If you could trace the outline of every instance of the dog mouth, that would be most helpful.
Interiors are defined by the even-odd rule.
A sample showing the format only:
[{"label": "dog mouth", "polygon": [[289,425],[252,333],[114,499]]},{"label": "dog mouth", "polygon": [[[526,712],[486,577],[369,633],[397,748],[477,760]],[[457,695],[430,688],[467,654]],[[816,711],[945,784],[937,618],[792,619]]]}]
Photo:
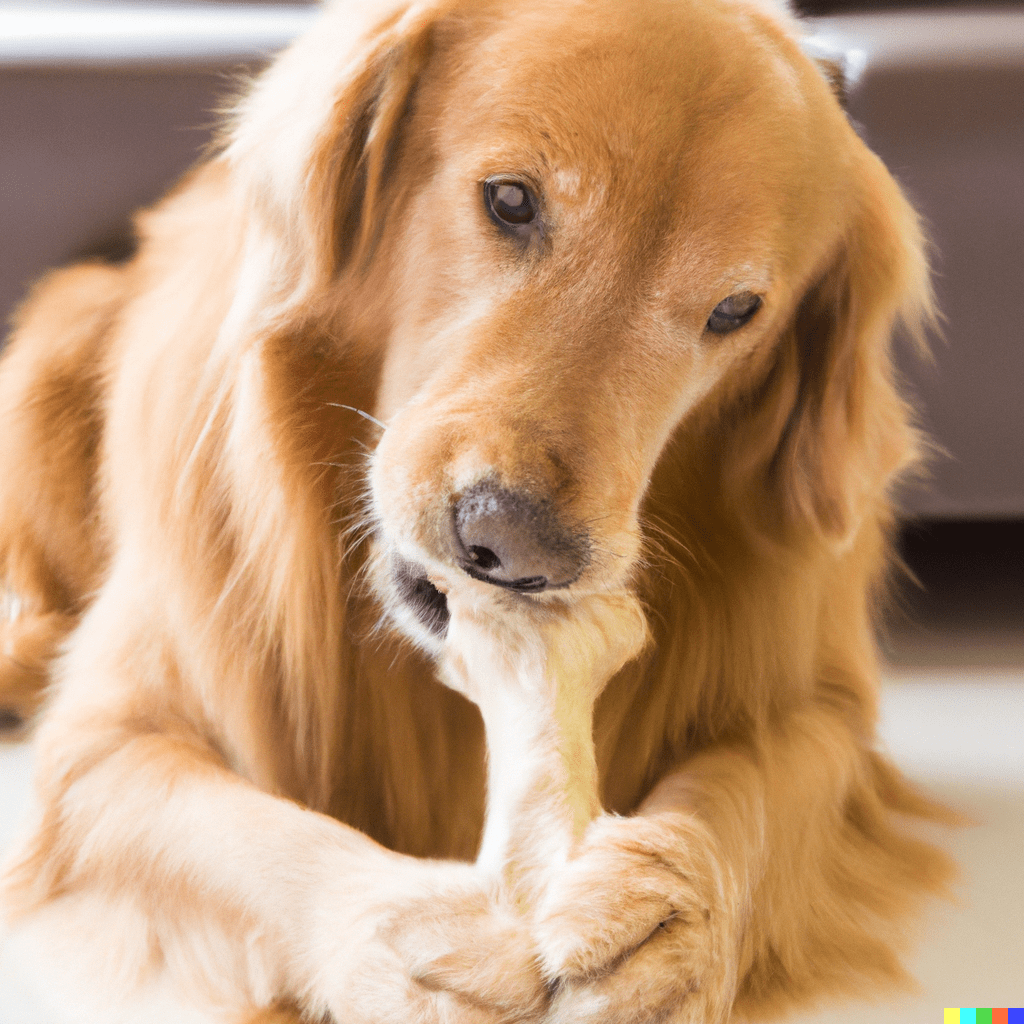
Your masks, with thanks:
[{"label": "dog mouth", "polygon": [[396,624],[413,640],[436,652],[436,642],[446,639],[451,617],[448,596],[451,588],[475,592],[478,598],[505,609],[518,600],[533,600],[550,591],[566,591],[573,587],[591,566],[592,541],[588,530],[568,527],[552,501],[519,489],[510,489],[491,476],[466,489],[433,523],[432,543],[425,549],[416,544],[402,551],[385,536],[377,537],[383,559],[376,564],[385,572],[378,579]]},{"label": "dog mouth", "polygon": [[446,596],[430,581],[425,570],[419,565],[396,556],[392,562],[392,575],[399,597],[424,629],[441,640],[446,634],[450,616]]},{"label": "dog mouth", "polygon": [[492,570],[499,570],[502,566],[501,560],[489,549],[474,546],[469,549],[469,558],[458,561],[459,567],[470,577],[481,582],[519,593],[537,593],[549,589],[569,587],[573,580],[557,584],[553,587],[546,576],[538,575],[508,580],[504,580],[494,575]]}]

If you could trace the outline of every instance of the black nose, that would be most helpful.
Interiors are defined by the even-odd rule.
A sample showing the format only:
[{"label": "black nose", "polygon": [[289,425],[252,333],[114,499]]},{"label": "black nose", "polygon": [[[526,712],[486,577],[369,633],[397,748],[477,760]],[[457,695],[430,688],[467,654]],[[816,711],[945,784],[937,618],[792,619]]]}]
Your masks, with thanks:
[{"label": "black nose", "polygon": [[454,513],[455,532],[461,548],[460,564],[465,572],[477,579],[520,592],[534,592],[568,586],[576,580],[589,562],[589,542],[585,533],[574,533],[563,528],[549,502],[539,501],[520,492],[511,491],[490,482],[483,482],[465,493],[456,503]]}]

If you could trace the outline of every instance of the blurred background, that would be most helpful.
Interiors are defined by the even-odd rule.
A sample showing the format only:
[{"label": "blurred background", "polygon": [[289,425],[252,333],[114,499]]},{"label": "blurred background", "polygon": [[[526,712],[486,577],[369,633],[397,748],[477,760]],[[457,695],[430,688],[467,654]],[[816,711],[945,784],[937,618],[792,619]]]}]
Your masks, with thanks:
[{"label": "blurred background", "polygon": [[[978,821],[977,827],[939,837],[963,863],[959,905],[935,907],[913,966],[921,992],[874,1005],[827,1008],[799,1019],[806,1024],[940,1020],[943,1006],[1024,1006],[1024,546],[1024,60],[1024,2],[935,4],[914,0],[805,0],[799,5],[826,46],[841,48],[860,75],[850,94],[850,113],[869,145],[881,155],[923,215],[934,249],[937,294],[945,319],[945,338],[934,340],[931,362],[901,349],[901,366],[937,448],[929,480],[902,495],[909,519],[901,541],[911,575],[883,631],[886,670],[882,738],[907,773]],[[86,254],[120,259],[130,250],[130,211],[157,198],[200,154],[220,109],[241,80],[311,21],[315,7],[304,3],[159,2],[152,0],[0,0],[0,315],[6,320],[28,284],[45,269]],[[31,748],[0,744],[0,854],[28,801]],[[45,999],[0,968],[0,1020],[6,1024],[49,1024]]]}]

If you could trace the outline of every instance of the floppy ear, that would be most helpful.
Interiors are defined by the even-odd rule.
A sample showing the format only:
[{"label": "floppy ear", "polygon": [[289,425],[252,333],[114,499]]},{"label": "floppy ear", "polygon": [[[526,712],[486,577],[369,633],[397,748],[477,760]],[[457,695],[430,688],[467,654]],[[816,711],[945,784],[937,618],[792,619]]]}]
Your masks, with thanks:
[{"label": "floppy ear", "polygon": [[442,1],[392,5],[382,14],[380,5],[330,4],[321,20],[270,68],[236,110],[225,153],[251,221],[261,225],[272,237],[250,239],[251,245],[262,249],[263,262],[273,264],[274,291],[287,290],[292,301],[302,301],[312,290],[327,284],[344,264],[364,259],[373,242],[398,129],[430,50],[432,28],[447,5]]},{"label": "floppy ear", "polygon": [[891,354],[892,335],[900,323],[918,343],[935,318],[924,244],[917,216],[877,158],[865,150],[860,160],[862,192],[859,207],[837,254],[803,299],[781,344],[769,391],[774,392],[774,448],[766,468],[770,500],[789,525],[809,525],[834,542],[851,541],[863,517],[882,499],[893,476],[917,457],[918,444],[908,408],[897,389]]}]

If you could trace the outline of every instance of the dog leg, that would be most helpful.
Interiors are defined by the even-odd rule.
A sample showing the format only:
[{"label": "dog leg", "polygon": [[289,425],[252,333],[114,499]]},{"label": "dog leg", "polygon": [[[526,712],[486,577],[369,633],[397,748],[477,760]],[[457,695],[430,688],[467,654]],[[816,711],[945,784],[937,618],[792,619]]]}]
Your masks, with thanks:
[{"label": "dog leg", "polygon": [[[534,1020],[547,1003],[527,924],[495,899],[495,884],[471,864],[422,860],[389,851],[349,826],[260,790],[230,769],[219,754],[179,716],[141,712],[140,690],[162,682],[144,674],[167,663],[150,635],[125,636],[128,655],[111,658],[90,633],[88,621],[63,665],[67,674],[37,735],[37,792],[42,805],[38,830],[26,838],[0,883],[0,904],[15,926],[31,923],[70,895],[90,901],[89,928],[67,933],[65,961],[85,960],[97,947],[115,978],[94,985],[118,999],[150,985],[156,969],[170,992],[211,993],[211,1005],[243,1011],[289,999],[314,1021],[328,1013],[340,1024],[504,1024]],[[129,931],[142,939],[130,946],[148,955],[135,969],[116,953]]]},{"label": "dog leg", "polygon": [[110,328],[125,293],[127,275],[119,268],[86,264],[47,274],[14,316],[14,332],[0,359],[0,668],[0,735],[17,731],[37,712],[49,678],[49,664],[77,620],[102,571],[104,544],[98,530],[96,474],[101,433],[103,358]]},{"label": "dog leg", "polygon": [[[128,737],[75,780],[50,814],[61,814],[62,849],[45,848],[52,836],[38,835],[23,848],[4,881],[3,902],[15,925],[67,891],[91,893],[95,910],[89,932],[68,938],[67,958],[85,957],[100,934],[109,952],[124,932],[123,915],[105,894],[129,889],[154,960],[175,992],[214,993],[216,1006],[253,1006],[253,992],[291,998],[314,1020],[327,1013],[340,1024],[495,1024],[530,1020],[545,1004],[528,929],[509,910],[496,906],[488,884],[471,864],[422,861],[393,853],[337,822],[261,792],[239,780],[191,741],[152,734]],[[103,985],[113,1001],[151,984],[151,960]],[[123,851],[128,836],[131,860]]]},{"label": "dog leg", "polygon": [[949,867],[941,855],[897,831],[893,811],[928,812],[894,771],[863,749],[862,738],[825,702],[790,712],[760,734],[706,749],[660,781],[633,817],[600,816],[589,827],[573,860],[552,876],[534,928],[545,971],[560,981],[549,1019],[552,1024],[640,1024],[652,1020],[683,1024],[723,1024],[747,995],[753,1004],[783,978],[794,1002],[814,984],[850,989],[858,971],[869,971],[876,985],[901,978],[901,969],[888,943],[900,934],[882,918],[906,903],[908,876],[919,886],[940,889]]}]

